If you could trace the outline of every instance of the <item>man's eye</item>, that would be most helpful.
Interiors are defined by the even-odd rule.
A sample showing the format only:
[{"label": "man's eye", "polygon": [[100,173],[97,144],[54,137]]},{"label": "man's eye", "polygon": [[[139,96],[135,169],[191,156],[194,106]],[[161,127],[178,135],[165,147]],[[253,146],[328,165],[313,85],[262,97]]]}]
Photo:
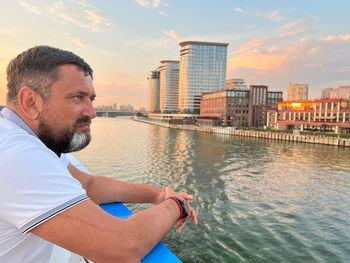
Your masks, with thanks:
[{"label": "man's eye", "polygon": [[81,100],[82,98],[82,96],[78,95],[76,96],[74,96],[73,99],[76,100]]}]

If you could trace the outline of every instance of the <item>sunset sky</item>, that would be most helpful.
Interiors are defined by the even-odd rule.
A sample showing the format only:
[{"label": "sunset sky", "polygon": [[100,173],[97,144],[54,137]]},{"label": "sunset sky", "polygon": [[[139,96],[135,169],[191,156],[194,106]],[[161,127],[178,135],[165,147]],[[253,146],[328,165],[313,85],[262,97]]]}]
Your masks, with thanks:
[{"label": "sunset sky", "polygon": [[110,105],[113,101],[119,104],[131,104],[137,107],[148,107],[148,73],[159,65],[160,60],[179,60],[180,41],[194,40],[229,43],[228,50],[227,78],[244,78],[248,84],[268,85],[270,90],[283,91],[286,100],[288,83],[309,83],[309,98],[319,98],[321,88],[350,85],[350,0],[344,0],[293,0],[278,1],[244,0],[96,0],[64,0],[60,1],[22,0],[0,0],[0,105],[5,105],[6,85],[6,68],[10,60],[23,51],[36,45],[48,45],[72,51],[85,59],[94,68],[94,84],[97,94],[96,105]]}]

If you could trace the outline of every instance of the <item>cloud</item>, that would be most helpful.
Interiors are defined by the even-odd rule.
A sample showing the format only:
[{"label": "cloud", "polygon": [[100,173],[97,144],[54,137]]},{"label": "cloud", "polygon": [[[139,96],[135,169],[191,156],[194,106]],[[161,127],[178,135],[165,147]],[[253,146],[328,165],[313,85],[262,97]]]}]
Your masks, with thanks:
[{"label": "cloud", "polygon": [[245,53],[233,58],[229,59],[228,66],[229,70],[236,70],[242,68],[251,69],[256,71],[257,73],[261,71],[266,72],[264,71],[270,72],[277,68],[281,71],[281,69],[288,59],[288,55],[280,53],[260,52],[262,51],[254,50]]},{"label": "cloud", "polygon": [[82,28],[86,28],[95,31],[100,31],[104,28],[110,26],[111,24],[108,19],[99,14],[93,10],[88,10],[80,7],[84,7],[87,5],[83,2],[77,2],[77,5],[67,5],[62,1],[53,4],[50,8],[50,13],[59,18],[63,21],[73,24]]},{"label": "cloud", "polygon": [[[266,41],[262,38],[263,46],[256,45],[254,49],[245,49],[240,52],[234,53],[228,62],[228,75],[238,76],[245,78],[273,83],[285,83],[286,87],[288,82],[305,82],[311,84],[320,85],[323,83],[335,82],[339,79],[347,79],[350,68],[350,53],[346,51],[350,49],[350,34],[348,35],[333,35],[320,38],[309,39],[303,38],[298,39],[281,46],[270,46],[271,41]],[[318,91],[313,91],[315,95]]]},{"label": "cloud", "polygon": [[245,11],[241,8],[236,8],[232,11],[239,13],[243,13]]},{"label": "cloud", "polygon": [[72,39],[71,41],[81,47],[86,47],[87,45],[84,41],[77,39]]},{"label": "cloud", "polygon": [[107,26],[110,26],[110,22],[104,17],[93,11],[89,10],[85,10],[85,12],[87,15],[87,19],[91,21],[93,25],[103,24]]},{"label": "cloud", "polygon": [[78,4],[84,7],[90,7],[90,6],[87,1],[83,0],[79,0],[81,1],[77,1],[77,5]]},{"label": "cloud", "polygon": [[245,52],[260,48],[272,46],[279,44],[287,43],[298,38],[306,35],[311,34],[317,31],[309,25],[306,20],[299,20],[297,21],[291,22],[281,27],[278,31],[287,31],[280,34],[276,36],[266,37],[257,38],[239,47],[236,52],[237,53]]},{"label": "cloud", "polygon": [[111,26],[111,22],[107,18],[100,14],[98,12],[94,7],[84,0],[63,0],[52,3],[45,1],[39,1],[40,5],[37,6],[30,4],[30,0],[26,1],[20,0],[19,4],[30,12],[37,15],[46,15],[48,12],[51,18],[60,23],[67,23],[72,24],[79,27],[88,29],[94,31],[101,31],[110,26]]},{"label": "cloud", "polygon": [[19,4],[24,7],[30,12],[36,15],[39,15],[41,13],[38,7],[33,5],[31,5],[28,3],[23,1],[19,1]]},{"label": "cloud", "polygon": [[310,29],[311,26],[310,25],[309,21],[306,19],[301,19],[294,21],[290,22],[283,26],[278,30],[282,31],[298,31]]},{"label": "cloud", "polygon": [[163,33],[169,36],[174,39],[179,39],[182,35],[179,33],[173,30],[166,30],[168,31],[163,31]]},{"label": "cloud", "polygon": [[29,8],[30,8],[30,4],[27,3],[23,1],[19,1],[19,4],[24,7]]},{"label": "cloud", "polygon": [[153,5],[152,6],[157,8],[158,7],[162,4],[161,1],[162,0],[153,0]]},{"label": "cloud", "polygon": [[278,22],[283,20],[284,18],[283,16],[278,13],[280,12],[276,10],[274,11],[273,11],[268,15],[269,19],[275,22]]},{"label": "cloud", "polygon": [[84,41],[77,38],[72,37],[70,33],[63,33],[63,38],[68,41],[73,43],[80,47],[86,47],[87,45],[88,44]]},{"label": "cloud", "polygon": [[140,4],[142,6],[147,8],[150,7],[150,3],[151,5],[150,1],[144,0],[137,0],[138,4]]},{"label": "cloud", "polygon": [[148,8],[150,7],[159,8],[162,6],[167,6],[167,3],[163,2],[163,0],[137,0],[137,3],[143,7]]},{"label": "cloud", "polygon": [[267,12],[257,11],[256,13],[257,15],[262,17],[267,20],[269,20],[275,22],[279,22],[285,19],[284,18],[282,15],[281,16],[278,10],[273,10],[275,11]]}]

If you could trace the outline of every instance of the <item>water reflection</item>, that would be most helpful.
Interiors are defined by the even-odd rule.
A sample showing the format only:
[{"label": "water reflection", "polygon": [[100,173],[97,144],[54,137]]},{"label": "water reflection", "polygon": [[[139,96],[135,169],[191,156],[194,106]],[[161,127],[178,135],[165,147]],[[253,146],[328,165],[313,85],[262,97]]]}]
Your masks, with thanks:
[{"label": "water reflection", "polygon": [[[151,183],[158,186],[174,185],[180,190],[187,190],[196,196],[194,204],[199,215],[199,227],[189,225],[182,234],[170,233],[164,241],[184,262],[345,262],[350,256],[349,244],[350,228],[350,210],[347,206],[350,202],[350,153],[349,149],[329,146],[306,144],[211,134],[169,129],[132,121],[126,118],[108,119],[95,119],[92,127],[93,141],[89,147],[76,155],[92,172],[139,183]],[[134,211],[146,207],[130,206]]]}]

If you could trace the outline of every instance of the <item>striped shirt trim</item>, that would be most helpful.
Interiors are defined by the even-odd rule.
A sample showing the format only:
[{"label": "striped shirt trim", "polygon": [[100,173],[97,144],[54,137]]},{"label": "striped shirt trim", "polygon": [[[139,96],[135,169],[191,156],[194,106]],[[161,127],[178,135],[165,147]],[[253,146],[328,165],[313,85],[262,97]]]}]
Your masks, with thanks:
[{"label": "striped shirt trim", "polygon": [[20,231],[25,234],[27,233],[37,226],[46,221],[50,219],[60,213],[63,212],[68,209],[75,205],[88,199],[87,195],[86,194],[82,194],[70,200],[48,211],[36,218],[27,223],[20,228]]}]

